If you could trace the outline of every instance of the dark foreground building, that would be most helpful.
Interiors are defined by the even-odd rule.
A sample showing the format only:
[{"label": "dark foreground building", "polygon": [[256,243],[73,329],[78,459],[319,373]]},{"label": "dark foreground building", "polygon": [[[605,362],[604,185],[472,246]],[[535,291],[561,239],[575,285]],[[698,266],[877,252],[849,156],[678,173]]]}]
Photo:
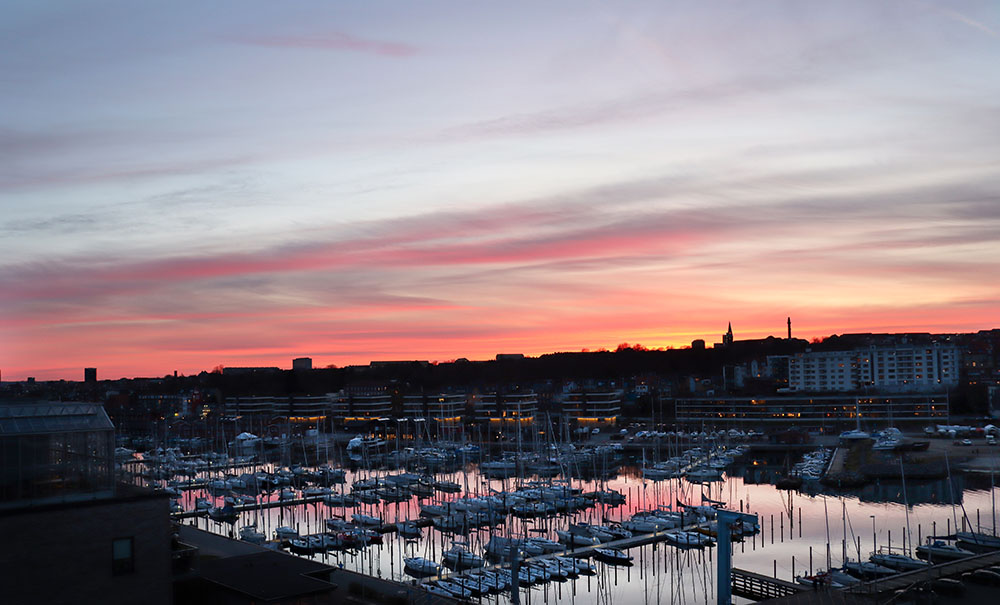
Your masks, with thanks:
[{"label": "dark foreground building", "polygon": [[3,537],[0,600],[4,603],[83,603],[165,605],[172,602],[171,535],[167,495],[115,483],[114,428],[103,408],[97,404],[44,403],[0,403],[0,533]]}]

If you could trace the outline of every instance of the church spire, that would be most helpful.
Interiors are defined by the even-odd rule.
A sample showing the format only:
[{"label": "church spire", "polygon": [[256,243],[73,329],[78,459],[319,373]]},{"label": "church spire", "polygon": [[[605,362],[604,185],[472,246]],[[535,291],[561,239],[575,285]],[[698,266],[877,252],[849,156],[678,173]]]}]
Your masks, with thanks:
[{"label": "church spire", "polygon": [[726,346],[732,345],[734,340],[732,328],[730,320],[728,326],[727,333],[723,337],[723,345]]}]

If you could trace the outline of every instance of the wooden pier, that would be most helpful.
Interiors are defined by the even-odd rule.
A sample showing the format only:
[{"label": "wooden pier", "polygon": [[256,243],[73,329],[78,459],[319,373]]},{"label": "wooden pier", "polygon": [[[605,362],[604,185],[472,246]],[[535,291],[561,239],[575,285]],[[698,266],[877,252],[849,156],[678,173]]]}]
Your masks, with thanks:
[{"label": "wooden pier", "polygon": [[996,565],[1000,565],[1000,550],[943,563],[937,564],[927,568],[901,573],[881,579],[868,581],[844,588],[843,591],[859,594],[875,594],[903,589],[918,584],[942,578],[956,576],[963,573]]},{"label": "wooden pier", "polygon": [[756,601],[760,601],[791,596],[809,589],[805,586],[733,567],[731,571],[732,581],[732,594],[738,596]]},{"label": "wooden pier", "polygon": [[[556,557],[583,558],[589,558],[593,556],[596,549],[603,549],[607,548],[625,550],[632,548],[665,541],[667,533],[678,531],[689,531],[701,526],[697,524],[692,524],[681,528],[677,528],[648,534],[644,534],[593,545],[574,547],[567,545],[564,550],[528,557],[521,559],[520,564],[524,565]],[[417,580],[418,584],[438,580],[459,577],[482,570],[494,570],[509,567],[510,562],[506,561],[483,567],[459,570]]]},{"label": "wooden pier", "polygon": [[[233,506],[233,510],[238,513],[289,506],[294,506],[304,504],[312,504],[323,503],[325,496],[311,496],[306,498],[282,499],[266,502],[260,502],[252,504],[241,504]],[[202,511],[185,511],[177,513],[171,513],[171,519],[184,519],[208,515],[206,510]]]}]

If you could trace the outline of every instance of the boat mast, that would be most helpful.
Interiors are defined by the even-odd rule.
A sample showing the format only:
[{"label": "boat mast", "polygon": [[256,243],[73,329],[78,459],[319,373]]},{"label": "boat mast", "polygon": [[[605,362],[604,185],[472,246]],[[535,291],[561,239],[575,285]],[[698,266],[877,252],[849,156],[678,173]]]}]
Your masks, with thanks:
[{"label": "boat mast", "polygon": [[[904,502],[904,508],[906,516],[907,538],[907,544],[908,542],[912,550],[912,537],[910,528],[908,500],[906,492],[904,466],[902,459],[902,454],[899,458]],[[904,554],[909,556],[909,552],[904,548]]]}]

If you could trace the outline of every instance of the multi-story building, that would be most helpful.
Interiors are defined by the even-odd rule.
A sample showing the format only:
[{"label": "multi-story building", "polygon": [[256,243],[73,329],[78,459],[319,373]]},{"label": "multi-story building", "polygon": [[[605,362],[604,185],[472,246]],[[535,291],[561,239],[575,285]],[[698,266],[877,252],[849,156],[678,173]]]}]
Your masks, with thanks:
[{"label": "multi-story building", "polygon": [[404,395],[403,400],[403,413],[405,417],[415,419],[431,419],[438,424],[456,425],[461,423],[466,410],[466,402],[467,398],[464,393],[443,393],[434,395],[421,394],[417,395]]},{"label": "multi-story building", "polygon": [[949,399],[947,393],[929,394],[907,394],[880,395],[778,396],[682,398],[675,400],[675,412],[678,423],[705,423],[713,425],[743,425],[751,427],[762,424],[780,423],[816,426],[875,421],[882,423],[892,423],[909,421],[930,422],[946,422],[949,417]]},{"label": "multi-story building", "polygon": [[623,392],[619,390],[610,390],[606,391],[573,391],[565,394],[562,403],[562,412],[568,419],[575,419],[580,425],[614,425],[621,410]]},{"label": "multi-story building", "polygon": [[225,400],[224,408],[227,416],[231,417],[252,416],[256,415],[274,417],[283,417],[295,421],[307,421],[314,422],[332,416],[336,417],[337,407],[335,403],[336,396],[331,394],[312,396],[252,396],[230,397]]},{"label": "multi-story building", "polygon": [[391,416],[393,409],[392,393],[382,393],[366,395],[353,395],[349,396],[350,404],[350,412],[348,416],[343,419],[347,422],[368,422]]},{"label": "multi-story building", "polygon": [[907,391],[935,391],[958,385],[960,358],[959,350],[953,345],[930,344],[907,346],[873,346],[844,351],[809,351],[791,356],[788,363],[788,387],[790,391],[813,392]]},{"label": "multi-story building", "polygon": [[538,408],[538,395],[534,391],[525,393],[519,392],[503,394],[493,393],[479,396],[474,399],[474,410],[476,420],[499,426],[518,423],[523,424],[532,422],[537,414]]}]

